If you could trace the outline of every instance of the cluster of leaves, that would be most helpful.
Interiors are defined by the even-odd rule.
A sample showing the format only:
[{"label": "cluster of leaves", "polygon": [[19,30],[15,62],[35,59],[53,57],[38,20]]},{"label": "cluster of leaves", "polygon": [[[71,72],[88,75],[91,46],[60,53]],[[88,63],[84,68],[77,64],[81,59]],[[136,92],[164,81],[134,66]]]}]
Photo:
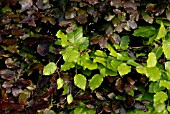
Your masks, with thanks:
[{"label": "cluster of leaves", "polygon": [[169,55],[170,47],[170,0],[152,0],[148,1],[144,0],[1,0],[0,3],[0,90],[0,112],[3,113],[49,113],[66,113],[77,114],[84,113],[88,114],[115,113],[119,113],[123,114],[127,112],[131,114],[142,113],[168,114],[170,111],[169,103],[170,75],[170,53]]}]

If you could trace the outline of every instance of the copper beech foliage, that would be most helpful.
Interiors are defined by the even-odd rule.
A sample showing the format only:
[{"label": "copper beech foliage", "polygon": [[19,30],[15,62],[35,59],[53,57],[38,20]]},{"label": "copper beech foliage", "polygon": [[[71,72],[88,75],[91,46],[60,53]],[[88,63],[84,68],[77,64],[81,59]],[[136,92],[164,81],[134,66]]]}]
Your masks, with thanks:
[{"label": "copper beech foliage", "polygon": [[[139,96],[147,91],[149,82],[146,76],[142,76],[142,75],[133,70],[127,75],[123,77],[117,76],[113,77],[111,76],[107,76],[100,87],[94,91],[90,91],[89,87],[84,91],[82,91],[74,85],[73,79],[74,73],[74,68],[66,72],[61,72],[59,68],[52,76],[43,76],[42,74],[44,66],[50,62],[48,61],[57,62],[58,69],[63,62],[62,57],[58,52],[63,48],[55,42],[59,39],[55,36],[58,30],[62,30],[64,33],[68,33],[73,30],[77,26],[82,26],[84,36],[88,36],[90,41],[89,50],[102,50],[107,53],[106,47],[108,43],[120,45],[122,35],[130,35],[130,40],[129,49],[127,50],[130,57],[134,57],[134,54],[140,52],[148,52],[151,50],[151,46],[143,46],[143,39],[136,39],[132,36],[133,30],[142,25],[155,25],[156,19],[162,19],[166,21],[170,21],[170,0],[91,0],[0,0],[0,94],[0,113],[4,114],[7,113],[16,113],[36,114],[40,110],[44,110],[49,108],[56,113],[62,112],[65,113],[69,113],[76,107],[80,105],[80,101],[84,103],[86,108],[95,110],[99,114],[112,112],[117,113],[124,114],[130,110],[138,109],[147,112],[148,108],[145,106],[153,104],[148,99],[144,100],[136,100]],[[72,93],[74,101],[68,105],[66,101],[66,96],[62,94],[63,89],[57,90],[56,80],[60,76],[69,87],[69,92]],[[146,62],[146,56],[140,56],[137,60],[138,63]],[[133,88],[134,92],[134,95],[129,94]],[[99,71],[95,70],[91,72],[94,74]],[[82,72],[79,68],[77,72]],[[116,99],[112,98],[116,95]],[[141,87],[146,88],[141,90]]]}]

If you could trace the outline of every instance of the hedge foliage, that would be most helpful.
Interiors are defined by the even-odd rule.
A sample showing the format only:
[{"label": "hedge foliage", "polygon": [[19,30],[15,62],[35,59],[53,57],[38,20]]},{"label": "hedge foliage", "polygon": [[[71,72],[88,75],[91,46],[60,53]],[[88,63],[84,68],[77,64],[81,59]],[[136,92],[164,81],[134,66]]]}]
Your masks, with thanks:
[{"label": "hedge foliage", "polygon": [[97,114],[107,113],[116,114],[138,114],[166,114],[170,113],[170,106],[169,102],[170,92],[170,18],[170,0],[78,0],[1,0],[0,3],[0,93],[0,113],[29,114],[34,114],[38,113],[43,114]]}]

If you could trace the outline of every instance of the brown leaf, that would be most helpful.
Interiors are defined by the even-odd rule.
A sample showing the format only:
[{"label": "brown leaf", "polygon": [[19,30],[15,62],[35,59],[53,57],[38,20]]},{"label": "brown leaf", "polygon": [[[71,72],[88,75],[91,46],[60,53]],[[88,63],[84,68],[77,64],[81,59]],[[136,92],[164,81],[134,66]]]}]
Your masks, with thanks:
[{"label": "brown leaf", "polygon": [[148,111],[148,108],[140,102],[135,102],[134,107],[140,110],[144,110],[142,111],[146,112]]},{"label": "brown leaf", "polygon": [[93,96],[91,95],[81,93],[81,94],[76,95],[74,98],[75,100],[79,100],[83,101],[86,100],[84,101],[89,100],[93,100]]},{"label": "brown leaf", "polygon": [[5,61],[6,67],[8,68],[15,69],[19,67],[18,63],[16,63],[16,62],[11,59],[13,58],[7,58]]},{"label": "brown leaf", "polygon": [[122,93],[124,90],[124,84],[122,78],[118,78],[116,81],[115,86],[118,91]]},{"label": "brown leaf", "polygon": [[8,102],[6,102],[0,101],[0,108],[1,110],[5,110],[9,108],[10,107],[10,103]]},{"label": "brown leaf", "polygon": [[92,5],[99,3],[98,2],[98,0],[87,0],[85,1]]},{"label": "brown leaf", "polygon": [[5,81],[2,85],[3,88],[9,88],[13,87],[13,83],[10,81]]},{"label": "brown leaf", "polygon": [[169,7],[166,11],[166,16],[169,21],[170,21],[170,9]]},{"label": "brown leaf", "polygon": [[21,6],[21,12],[25,12],[23,11],[30,9],[33,4],[33,1],[31,0],[20,0],[19,3]]},{"label": "brown leaf", "polygon": [[136,29],[137,27],[137,23],[134,21],[128,20],[127,23],[127,25],[133,29]]},{"label": "brown leaf", "polygon": [[12,88],[12,93],[14,97],[18,97],[19,94],[23,92],[21,88],[18,88],[14,87],[16,88]]},{"label": "brown leaf", "polygon": [[135,83],[135,82],[131,77],[127,77],[127,81],[132,85],[136,84]]},{"label": "brown leaf", "polygon": [[7,80],[11,80],[15,78],[16,78],[16,73],[15,75],[14,71],[7,69],[3,69],[5,70],[0,70],[0,74],[2,78]]},{"label": "brown leaf", "polygon": [[2,88],[0,89],[1,91],[1,95],[3,100],[6,101],[8,98],[8,94],[4,91],[6,90]]}]

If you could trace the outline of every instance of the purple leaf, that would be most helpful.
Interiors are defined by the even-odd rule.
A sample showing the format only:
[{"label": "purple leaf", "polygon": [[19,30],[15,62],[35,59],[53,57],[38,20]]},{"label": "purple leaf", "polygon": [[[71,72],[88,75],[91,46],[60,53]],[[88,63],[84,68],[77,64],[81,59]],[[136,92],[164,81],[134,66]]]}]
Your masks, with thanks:
[{"label": "purple leaf", "polygon": [[45,43],[47,44],[38,44],[37,48],[37,52],[42,56],[44,56],[48,53],[49,49],[49,44]]},{"label": "purple leaf", "polygon": [[0,74],[2,78],[7,80],[11,80],[15,78],[16,78],[16,73],[15,75],[14,71],[7,69],[3,69],[5,70],[0,70]]}]

